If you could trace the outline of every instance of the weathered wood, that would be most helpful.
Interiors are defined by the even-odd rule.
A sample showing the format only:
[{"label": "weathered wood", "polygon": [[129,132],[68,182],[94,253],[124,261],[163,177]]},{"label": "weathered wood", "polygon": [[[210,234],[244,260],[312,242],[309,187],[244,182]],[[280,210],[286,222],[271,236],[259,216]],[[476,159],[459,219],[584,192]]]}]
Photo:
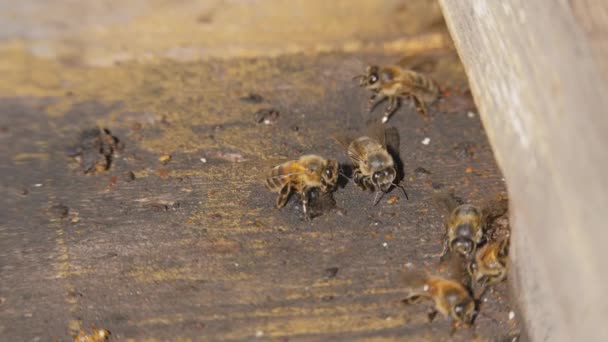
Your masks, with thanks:
[{"label": "weathered wood", "polygon": [[[305,223],[296,197],[281,210],[274,209],[276,195],[265,190],[262,179],[271,166],[304,153],[316,153],[346,162],[347,155],[331,138],[332,134],[364,132],[366,119],[381,119],[381,110],[369,115],[365,110],[367,94],[350,81],[353,70],[343,69],[358,57],[330,54],[315,57],[295,56],[260,60],[253,70],[249,60],[143,65],[132,64],[103,69],[64,69],[56,74],[77,83],[68,109],[53,117],[41,110],[49,105],[41,99],[0,99],[0,159],[9,161],[0,168],[0,258],[0,334],[5,341],[67,340],[79,330],[94,325],[112,331],[113,341],[252,341],[263,334],[263,340],[368,341],[448,341],[449,323],[442,318],[429,325],[424,304],[405,307],[400,301],[408,293],[400,277],[407,263],[436,272],[443,231],[443,218],[432,202],[428,181],[451,185],[460,196],[478,204],[486,196],[504,194],[504,183],[477,117],[468,117],[471,103],[466,95],[452,94],[452,102],[466,105],[449,114],[433,112],[430,126],[413,110],[401,109],[390,122],[400,131],[409,201],[395,190],[373,207],[374,196],[349,183],[334,196],[343,214],[331,212]],[[95,122],[105,123],[127,146],[108,170],[91,176],[71,169],[64,149],[77,141],[80,131]],[[518,333],[517,320],[507,319],[511,306],[503,283],[488,297],[474,329],[457,332],[455,341],[497,337],[504,339]],[[257,124],[253,113],[268,105],[281,112],[275,125]],[[103,91],[128,93],[119,98],[129,107],[118,107],[116,117],[101,99]],[[213,68],[232,76],[190,91],[189,82],[198,83]],[[163,89],[141,86],[120,76],[127,69],[134,79],[158,79]],[[434,72],[436,79],[445,79],[459,61],[455,57]],[[285,98],[275,91],[277,77],[285,81],[291,96]],[[264,96],[263,105],[241,101],[250,91]],[[169,151],[172,160],[165,166],[157,159]],[[319,74],[336,82],[317,83]],[[53,205],[69,207],[67,217]],[[96,80],[89,91],[81,82]],[[422,166],[433,174],[414,170]],[[160,114],[147,114],[150,107]],[[376,58],[399,59],[389,55]],[[174,113],[163,121],[164,113]]]},{"label": "weathered wood", "polygon": [[[0,1],[0,30],[13,27],[18,33],[0,32],[0,291],[0,341],[67,341],[81,329],[108,328],[112,341],[428,341],[506,340],[519,333],[518,318],[508,319],[512,306],[504,283],[488,294],[474,329],[463,329],[450,338],[448,320],[439,318],[429,325],[426,305],[404,306],[401,301],[407,293],[401,274],[407,264],[436,271],[443,233],[443,219],[431,200],[430,182],[443,183],[471,203],[504,194],[505,186],[480,123],[466,86],[466,79],[435,4],[424,0],[177,1],[135,2],[107,0],[101,8],[91,2],[22,0],[18,2]],[[389,122],[400,132],[408,201],[396,190],[373,207],[373,197],[349,183],[334,195],[340,209],[305,223],[295,197],[281,211],[274,208],[276,195],[264,189],[263,177],[271,166],[309,152],[346,161],[347,155],[330,136],[361,134],[370,119],[381,120],[381,108],[371,114],[366,111],[368,94],[351,79],[365,69],[365,62],[393,63],[410,54],[415,61],[421,51],[433,55],[431,76],[450,94],[431,109],[428,123],[405,103]],[[108,170],[86,175],[73,169],[65,149],[78,141],[80,131],[103,124],[126,145]],[[272,107],[280,113],[273,124],[260,123],[256,113]],[[149,62],[131,60],[140,56],[161,57]],[[170,153],[171,160],[162,164],[159,157]],[[1,39],[10,35],[10,45]]]},{"label": "weathered wood", "polygon": [[608,242],[605,212],[608,207],[608,179],[606,175],[608,164],[608,114],[608,87],[606,73],[608,26],[606,16],[608,5],[605,1],[535,1],[519,0],[497,1],[476,0],[472,1],[440,0],[443,11],[465,68],[485,126],[499,162],[507,180],[511,203],[513,231],[512,242],[513,281],[520,294],[519,298],[531,338],[539,341],[608,340],[608,301],[605,295],[608,274],[603,252]]}]

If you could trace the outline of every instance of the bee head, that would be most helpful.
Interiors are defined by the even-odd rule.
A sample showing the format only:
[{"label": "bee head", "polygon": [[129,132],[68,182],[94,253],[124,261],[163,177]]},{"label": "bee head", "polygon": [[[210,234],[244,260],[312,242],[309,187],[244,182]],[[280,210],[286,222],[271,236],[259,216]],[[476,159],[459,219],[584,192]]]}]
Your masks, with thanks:
[{"label": "bee head", "polygon": [[323,170],[321,176],[321,182],[326,189],[330,190],[334,188],[337,184],[338,175],[339,175],[338,169],[338,165],[337,161],[333,160],[328,160],[326,167]]},{"label": "bee head", "polygon": [[388,168],[383,170],[374,172],[372,175],[372,182],[374,186],[384,192],[388,192],[393,184],[396,176],[396,172],[394,168]]},{"label": "bee head", "polygon": [[450,242],[450,246],[452,250],[463,256],[468,257],[474,252],[475,245],[473,241],[469,238],[460,236],[454,239]]},{"label": "bee head", "polygon": [[366,74],[355,77],[355,79],[358,79],[360,87],[364,87],[370,89],[375,89],[379,87],[379,82],[380,78],[379,71],[379,67],[374,65],[366,67]]},{"label": "bee head", "polygon": [[451,312],[453,318],[467,325],[471,325],[475,319],[477,313],[476,306],[474,300],[468,297],[468,298],[453,306]]}]

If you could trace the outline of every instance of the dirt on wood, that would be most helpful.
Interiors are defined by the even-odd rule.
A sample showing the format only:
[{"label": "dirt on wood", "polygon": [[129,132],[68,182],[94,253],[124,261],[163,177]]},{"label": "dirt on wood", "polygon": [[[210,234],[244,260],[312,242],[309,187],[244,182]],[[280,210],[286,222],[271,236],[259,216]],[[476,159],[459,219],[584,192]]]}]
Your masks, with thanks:
[{"label": "dirt on wood", "polygon": [[[197,340],[344,341],[449,340],[450,322],[441,317],[429,324],[426,305],[402,305],[407,292],[401,278],[405,269],[438,270],[445,218],[432,202],[433,184],[441,184],[469,203],[481,203],[506,194],[505,186],[473,104],[459,60],[452,48],[431,46],[413,50],[363,49],[307,53],[282,53],[277,56],[235,57],[225,59],[128,61],[102,66],[71,64],[17,50],[3,51],[4,65],[25,68],[18,62],[26,58],[33,78],[8,77],[0,81],[0,151],[2,155],[0,211],[0,335],[8,341],[68,340],[91,327],[102,327],[111,333],[110,340],[182,341]],[[351,80],[370,62],[382,64],[401,60],[405,54],[431,59],[429,72],[444,91],[443,99],[429,110],[431,120],[425,121],[407,101],[388,123],[399,130],[404,192],[396,188],[374,207],[374,194],[363,192],[347,179],[331,197],[313,192],[314,219],[306,222],[296,195],[280,210],[275,209],[275,195],[265,189],[263,180],[271,167],[309,152],[336,159],[343,165],[349,164],[345,151],[332,137],[336,134],[361,134],[372,120],[380,121],[382,109],[367,113],[368,93]],[[504,341],[517,337],[521,328],[505,282],[485,294],[474,328],[457,330],[453,340]],[[93,127],[104,127],[95,133],[80,136],[100,143],[80,145],[81,168],[72,168],[66,150],[73,146],[77,136]],[[98,134],[117,137],[125,147],[116,154]],[[97,157],[91,159],[86,150],[93,145]],[[107,167],[97,168],[101,158]],[[445,103],[455,104],[444,112]]]}]

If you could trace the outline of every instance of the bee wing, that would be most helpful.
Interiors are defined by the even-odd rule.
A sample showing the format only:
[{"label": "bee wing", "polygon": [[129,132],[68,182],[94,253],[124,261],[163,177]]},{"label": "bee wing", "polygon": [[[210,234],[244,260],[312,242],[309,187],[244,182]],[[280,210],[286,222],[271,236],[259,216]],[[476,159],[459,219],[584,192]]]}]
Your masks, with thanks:
[{"label": "bee wing", "polygon": [[374,121],[368,125],[368,136],[373,139],[380,143],[382,146],[386,148],[386,137],[385,126],[381,123]]},{"label": "bee wing", "polygon": [[446,258],[440,261],[439,266],[439,272],[441,276],[447,279],[453,280],[458,282],[466,287],[470,285],[471,280],[469,272],[467,266],[469,263],[471,261],[453,252],[449,252]]},{"label": "bee wing", "polygon": [[295,175],[306,174],[306,172],[293,172],[295,173],[280,174],[282,175],[269,176],[268,179],[281,179],[289,177]]},{"label": "bee wing", "polygon": [[368,127],[369,137],[379,142],[381,145],[392,153],[398,153],[400,146],[400,136],[398,131],[396,127],[386,127],[382,124],[378,122],[371,122]]},{"label": "bee wing", "polygon": [[434,59],[425,59],[427,60],[420,61],[416,61],[416,63],[411,64],[408,68],[415,71],[426,74],[430,73],[437,67],[438,61]]},{"label": "bee wing", "polygon": [[399,276],[399,280],[411,294],[415,294],[417,292],[421,290],[428,278],[428,275],[421,269],[408,268],[401,272]]},{"label": "bee wing", "polygon": [[334,135],[333,137],[336,142],[343,147],[346,151],[348,156],[354,164],[361,164],[365,163],[365,159],[358,147],[359,147],[357,143],[353,143],[355,139],[349,136],[345,135]]},{"label": "bee wing", "polygon": [[[283,164],[282,164],[275,167],[271,170],[271,174],[266,178],[271,179],[281,179],[290,177],[296,175],[307,174],[308,170],[304,166],[299,163],[295,162],[288,162]],[[277,170],[277,173],[272,171]]]},{"label": "bee wing", "polygon": [[398,61],[397,65],[407,69],[413,70],[422,73],[430,73],[435,70],[438,64],[438,57],[431,54],[417,54],[415,55],[407,56]]},{"label": "bee wing", "polygon": [[350,159],[356,164],[362,165],[366,165],[367,163],[366,159],[364,155],[364,151],[358,149],[359,145],[355,144],[354,144],[348,148],[347,153]]},{"label": "bee wing", "polygon": [[340,134],[336,134],[331,137],[336,141],[336,142],[346,150],[348,150],[349,147],[351,143],[354,139],[352,137],[345,135]]},{"label": "bee wing", "polygon": [[396,127],[389,127],[385,129],[385,141],[387,150],[394,156],[398,156],[399,155],[400,145],[400,137],[399,132]]},{"label": "bee wing", "polygon": [[446,191],[438,191],[432,194],[433,201],[441,208],[444,208],[446,211],[447,216],[458,206],[463,203],[451,193]]}]

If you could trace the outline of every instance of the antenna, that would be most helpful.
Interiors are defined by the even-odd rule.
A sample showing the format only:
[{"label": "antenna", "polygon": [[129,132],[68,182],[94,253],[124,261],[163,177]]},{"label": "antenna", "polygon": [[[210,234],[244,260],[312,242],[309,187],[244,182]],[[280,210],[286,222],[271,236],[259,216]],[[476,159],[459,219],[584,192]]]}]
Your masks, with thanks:
[{"label": "antenna", "polygon": [[392,185],[394,185],[396,187],[400,188],[403,192],[405,196],[406,199],[409,200],[409,198],[406,191],[404,187],[399,184],[392,183]]}]

